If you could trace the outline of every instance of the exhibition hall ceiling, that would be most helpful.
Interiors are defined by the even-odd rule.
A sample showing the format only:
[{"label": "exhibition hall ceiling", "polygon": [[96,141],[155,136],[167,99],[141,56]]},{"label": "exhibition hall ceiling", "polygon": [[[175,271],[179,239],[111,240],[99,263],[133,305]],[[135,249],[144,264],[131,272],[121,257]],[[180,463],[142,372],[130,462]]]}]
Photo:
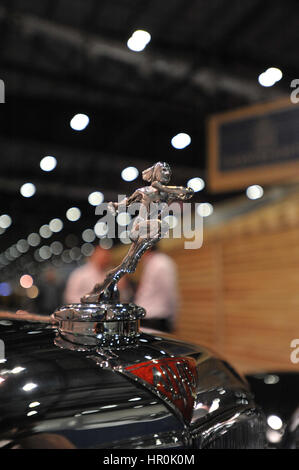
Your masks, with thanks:
[{"label": "exhibition hall ceiling", "polygon": [[[9,230],[0,236],[1,251],[55,217],[65,219],[66,210],[73,206],[80,208],[82,215],[75,230],[83,230],[95,223],[94,207],[88,203],[88,195],[93,191],[101,191],[107,201],[142,184],[140,175],[134,182],[124,182],[120,173],[125,167],[134,166],[140,171],[157,160],[167,161],[174,167],[174,183],[183,184],[194,175],[206,181],[206,124],[210,115],[289,94],[291,80],[299,77],[298,54],[297,50],[299,6],[297,1],[223,0],[100,0],[8,0],[0,4],[0,77],[5,83],[5,103],[0,109],[0,143],[1,147],[0,170],[0,214],[9,214],[13,222]],[[261,86],[257,77],[269,67],[279,67],[284,77],[273,87]],[[138,29],[150,34],[143,50],[131,50],[128,41]],[[207,185],[203,191],[197,192],[195,200],[214,203],[232,194],[211,194]],[[83,131],[76,131],[70,127],[70,119],[79,112],[89,116],[89,123]],[[179,133],[187,133],[192,141],[183,149],[174,148],[170,140]],[[53,171],[42,171],[39,160],[48,155],[56,157],[57,165]],[[31,198],[21,196],[19,187],[28,182],[35,184],[36,192]]]}]

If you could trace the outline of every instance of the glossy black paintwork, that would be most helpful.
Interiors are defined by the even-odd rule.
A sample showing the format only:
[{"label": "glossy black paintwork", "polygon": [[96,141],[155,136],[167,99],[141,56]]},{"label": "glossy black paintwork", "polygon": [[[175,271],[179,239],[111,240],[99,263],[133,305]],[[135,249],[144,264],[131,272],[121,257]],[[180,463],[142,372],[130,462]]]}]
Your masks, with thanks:
[{"label": "glossy black paintwork", "polygon": [[266,436],[269,446],[273,447],[288,448],[299,448],[299,372],[290,372],[272,371],[265,373],[251,374],[246,377],[249,383],[257,404],[262,408],[265,414],[266,418],[273,415],[279,417],[282,421],[282,428],[276,431],[276,435],[277,441],[271,441],[271,436],[275,435],[275,430],[273,431],[269,425],[266,432]]},{"label": "glossy black paintwork", "polygon": [[[65,447],[65,441],[71,446],[83,448],[115,448],[154,448],[173,447],[180,448],[205,446],[205,442],[217,436],[220,429],[223,435],[244,420],[260,419],[245,381],[221,360],[200,347],[151,335],[142,334],[137,345],[118,350],[103,356],[95,349],[79,352],[57,347],[53,342],[57,332],[50,326],[17,322],[4,325],[0,321],[0,337],[5,343],[6,361],[0,364],[0,445],[37,447],[38,438],[46,448],[50,436],[56,438],[55,447]],[[116,365],[134,364],[167,356],[192,356],[198,361],[199,379],[192,421],[187,425],[173,407],[155,393],[118,371]],[[205,434],[201,434],[201,426],[205,429]],[[259,446],[260,442],[250,444]]]}]

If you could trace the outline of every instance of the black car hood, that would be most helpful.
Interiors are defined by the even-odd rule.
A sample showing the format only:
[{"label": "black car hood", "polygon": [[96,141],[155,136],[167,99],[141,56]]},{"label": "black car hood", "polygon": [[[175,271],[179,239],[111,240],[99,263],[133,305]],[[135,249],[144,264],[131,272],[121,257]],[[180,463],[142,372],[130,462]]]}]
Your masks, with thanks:
[{"label": "black car hood", "polygon": [[[134,441],[134,447],[150,446],[160,442],[162,446],[185,447],[192,431],[199,426],[228,412],[232,414],[250,407],[252,398],[246,383],[227,363],[203,348],[160,336],[141,334],[137,344],[113,351],[99,351],[92,349],[81,351],[57,347],[53,342],[58,334],[53,326],[22,322],[0,321],[0,336],[5,346],[5,358],[0,364],[0,439],[3,445],[24,441],[31,436],[46,435],[59,436],[75,447],[98,447]],[[191,382],[188,368],[193,367],[197,383]],[[154,368],[157,377],[162,374],[161,383],[154,380]]]}]

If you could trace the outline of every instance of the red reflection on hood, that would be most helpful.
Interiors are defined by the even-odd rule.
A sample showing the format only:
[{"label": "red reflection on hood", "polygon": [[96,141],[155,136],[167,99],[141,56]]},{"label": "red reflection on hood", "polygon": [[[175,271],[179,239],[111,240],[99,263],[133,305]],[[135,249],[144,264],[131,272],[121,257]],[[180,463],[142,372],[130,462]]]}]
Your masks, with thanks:
[{"label": "red reflection on hood", "polygon": [[152,390],[159,392],[159,396],[164,397],[172,403],[181,413],[186,421],[190,422],[194,403],[197,380],[196,360],[192,358],[165,358],[146,362],[126,367],[125,370],[144,382],[150,385]]}]

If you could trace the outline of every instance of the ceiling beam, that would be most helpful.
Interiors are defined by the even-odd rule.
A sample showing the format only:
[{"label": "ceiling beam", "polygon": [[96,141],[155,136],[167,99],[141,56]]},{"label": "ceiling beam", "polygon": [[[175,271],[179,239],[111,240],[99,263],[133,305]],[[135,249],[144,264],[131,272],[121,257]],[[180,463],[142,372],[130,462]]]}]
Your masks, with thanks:
[{"label": "ceiling beam", "polygon": [[[191,63],[181,58],[173,59],[161,54],[157,54],[147,51],[141,54],[130,51],[125,44],[103,38],[97,35],[87,33],[75,28],[53,22],[33,15],[18,13],[13,14],[4,7],[0,7],[0,19],[7,20],[16,27],[17,31],[21,31],[24,36],[42,35],[56,41],[68,44],[75,48],[91,60],[97,60],[105,57],[133,67],[142,75],[149,76],[154,73],[167,76],[173,80],[180,80],[186,77],[190,77],[190,82],[210,93],[217,92],[221,90],[244,97],[250,101],[262,100],[264,96],[264,90],[258,85],[257,81],[243,80],[242,78],[228,74],[223,74],[210,68],[199,69],[194,71]],[[277,95],[277,90],[272,92]],[[269,99],[269,92],[267,95]]]}]

